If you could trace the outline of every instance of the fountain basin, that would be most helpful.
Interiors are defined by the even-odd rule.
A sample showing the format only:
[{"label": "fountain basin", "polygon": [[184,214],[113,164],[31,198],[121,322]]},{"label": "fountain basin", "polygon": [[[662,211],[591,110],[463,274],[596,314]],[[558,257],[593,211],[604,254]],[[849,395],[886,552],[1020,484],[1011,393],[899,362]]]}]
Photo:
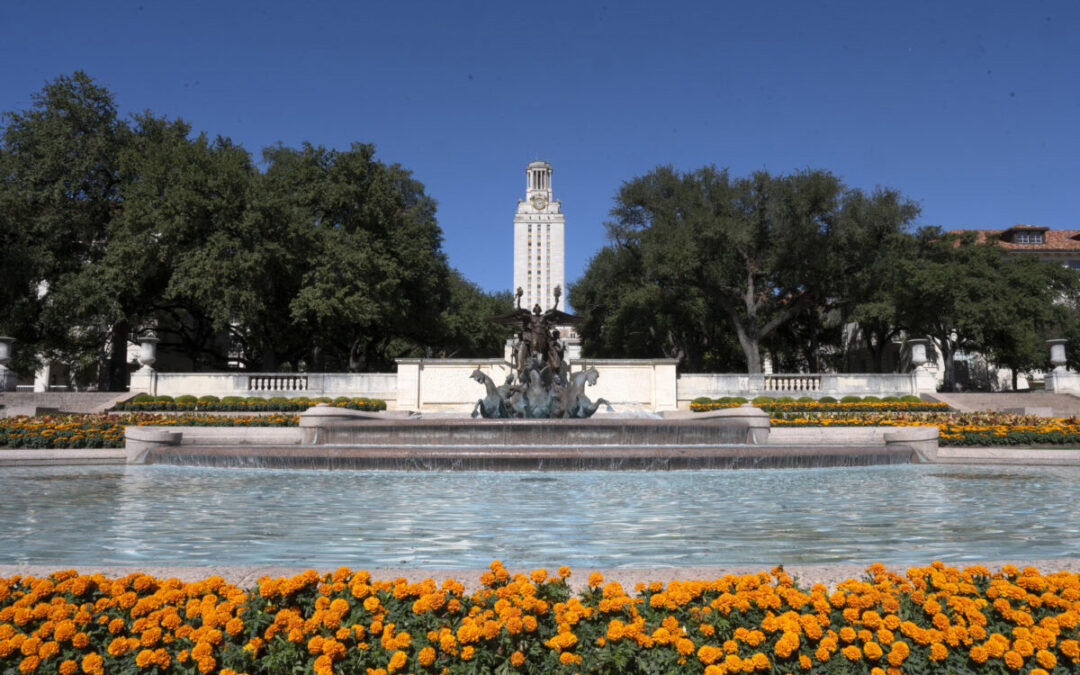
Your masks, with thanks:
[{"label": "fountain basin", "polygon": [[146,463],[156,464],[242,468],[336,469],[445,471],[504,470],[665,470],[691,469],[794,468],[907,464],[915,460],[914,450],[908,445],[864,446],[841,445],[820,446],[685,445],[681,444],[657,445],[640,444],[631,446],[562,444],[558,446],[439,444],[421,445],[390,444],[386,445],[249,446],[237,447],[187,446],[164,446],[152,449],[146,454]]}]

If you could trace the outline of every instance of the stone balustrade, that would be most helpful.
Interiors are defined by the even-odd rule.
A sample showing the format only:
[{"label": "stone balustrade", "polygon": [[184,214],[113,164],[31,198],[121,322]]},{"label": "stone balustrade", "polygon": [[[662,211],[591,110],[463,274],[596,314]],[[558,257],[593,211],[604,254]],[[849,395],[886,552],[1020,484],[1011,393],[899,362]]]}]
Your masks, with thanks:
[{"label": "stone balustrade", "polygon": [[[132,375],[131,392],[144,391],[155,395],[276,396],[338,397],[343,396],[385,399],[391,409],[466,412],[485,394],[484,387],[469,377],[478,368],[501,385],[510,371],[510,364],[502,359],[399,359],[397,373],[169,373],[141,371]],[[616,409],[658,411],[686,409],[695,397],[809,396],[817,399],[823,396],[868,395],[880,396],[934,393],[936,382],[932,374],[920,369],[910,373],[860,374],[677,374],[675,359],[599,360],[570,359],[571,370],[594,366],[600,371],[599,381],[586,392],[592,399],[602,397],[612,402]]]},{"label": "stone balustrade", "polygon": [[764,388],[765,392],[784,393],[788,392],[804,394],[821,391],[821,375],[809,374],[766,374],[764,378]]},{"label": "stone balustrade", "polygon": [[308,390],[308,380],[307,375],[279,374],[248,375],[248,391],[254,394],[266,392],[299,392]]}]

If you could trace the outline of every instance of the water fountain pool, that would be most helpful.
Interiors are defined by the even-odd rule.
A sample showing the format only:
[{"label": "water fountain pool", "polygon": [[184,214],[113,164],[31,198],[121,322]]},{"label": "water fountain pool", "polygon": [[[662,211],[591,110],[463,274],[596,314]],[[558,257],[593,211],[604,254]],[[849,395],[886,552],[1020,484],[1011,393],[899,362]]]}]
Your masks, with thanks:
[{"label": "water fountain pool", "polygon": [[0,564],[93,565],[247,565],[385,567],[476,568],[497,557],[518,566],[655,567],[842,563],[924,564],[933,558],[955,563],[987,559],[1080,557],[1080,469],[1067,468],[894,465],[836,469],[664,472],[451,472],[238,470],[170,466],[32,467],[6,469],[0,477]]}]

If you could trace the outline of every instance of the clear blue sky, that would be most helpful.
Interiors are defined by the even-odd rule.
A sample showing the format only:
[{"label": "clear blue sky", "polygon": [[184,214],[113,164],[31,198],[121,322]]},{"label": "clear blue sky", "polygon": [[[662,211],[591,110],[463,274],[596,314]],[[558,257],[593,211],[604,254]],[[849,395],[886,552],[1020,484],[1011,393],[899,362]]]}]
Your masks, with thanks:
[{"label": "clear blue sky", "polygon": [[829,169],[854,187],[895,186],[922,206],[920,223],[960,229],[1028,223],[1060,228],[1077,228],[1080,173],[1080,2],[636,2],[278,2],[5,0],[0,6],[0,110],[25,109],[46,81],[81,68],[112,90],[123,113],[145,110],[190,122],[195,129],[230,137],[254,154],[276,142],[346,148],[353,140],[376,144],[379,159],[408,166],[437,201],[449,262],[488,291],[511,288],[512,218],[529,160],[546,158],[554,167],[553,188],[566,213],[567,282],[575,280],[605,240],[603,224],[620,183],[664,163],[686,170],[712,163],[742,175],[761,168],[780,174],[808,167]]}]

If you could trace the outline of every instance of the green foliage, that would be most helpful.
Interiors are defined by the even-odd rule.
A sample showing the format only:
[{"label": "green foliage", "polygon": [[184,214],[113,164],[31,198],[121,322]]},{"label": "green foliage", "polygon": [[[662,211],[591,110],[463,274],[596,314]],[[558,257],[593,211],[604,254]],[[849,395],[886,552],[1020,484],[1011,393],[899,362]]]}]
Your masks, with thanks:
[{"label": "green foliage", "polygon": [[764,404],[773,402],[775,399],[769,396],[756,396],[751,402],[756,405]]},{"label": "green foliage", "polygon": [[829,396],[823,396],[816,400],[820,403],[836,403],[837,399],[833,397]]},{"label": "green foliage", "polygon": [[[611,243],[591,260],[582,279],[570,288],[570,299],[584,319],[580,328],[588,355],[625,357],[666,355],[679,358],[681,367],[690,372],[728,370],[740,361],[749,373],[760,373],[762,342],[798,317],[812,348],[823,340],[825,321],[831,321],[831,339],[839,339],[838,322],[827,318],[841,289],[839,280],[864,268],[872,257],[867,255],[881,238],[904,228],[918,210],[889,191],[867,196],[848,188],[828,172],[810,170],[787,176],[772,176],[765,172],[734,179],[712,166],[681,174],[670,167],[661,167],[623,184],[617,194],[608,233]],[[805,350],[813,362],[818,349]]]},{"label": "green foliage", "polygon": [[881,398],[871,395],[862,397],[862,402],[870,403],[874,403],[881,402]]},{"label": "green foliage", "polygon": [[143,113],[126,120],[118,118],[112,94],[83,72],[48,83],[27,110],[5,113],[0,138],[0,294],[0,331],[20,341],[14,368],[32,371],[39,356],[70,365],[77,383],[96,381],[100,390],[119,390],[126,386],[128,341],[152,328],[162,339],[159,355],[179,354],[195,369],[222,369],[234,355],[252,370],[388,370],[397,356],[440,353],[468,355],[501,351],[502,327],[486,325],[481,319],[508,304],[508,294],[485,294],[447,267],[433,201],[406,168],[377,160],[373,146],[356,143],[343,152],[304,144],[300,149],[278,146],[264,151],[265,172],[257,171],[249,153],[226,138],[194,134],[187,123]]},{"label": "green foliage", "polygon": [[841,403],[855,403],[860,402],[863,400],[860,396],[848,395],[847,396],[843,396],[840,400]]},{"label": "green foliage", "polygon": [[795,401],[794,397],[788,396],[782,396],[775,399],[776,402],[789,403]]},{"label": "green foliage", "polygon": [[898,402],[902,399],[896,396],[886,396],[881,398],[882,403],[883,402]]},{"label": "green foliage", "polygon": [[802,396],[797,399],[798,402],[812,402],[816,400],[811,397],[807,396]]},{"label": "green foliage", "polygon": [[905,395],[900,397],[900,402],[918,402],[922,400],[919,396],[913,395]]}]

